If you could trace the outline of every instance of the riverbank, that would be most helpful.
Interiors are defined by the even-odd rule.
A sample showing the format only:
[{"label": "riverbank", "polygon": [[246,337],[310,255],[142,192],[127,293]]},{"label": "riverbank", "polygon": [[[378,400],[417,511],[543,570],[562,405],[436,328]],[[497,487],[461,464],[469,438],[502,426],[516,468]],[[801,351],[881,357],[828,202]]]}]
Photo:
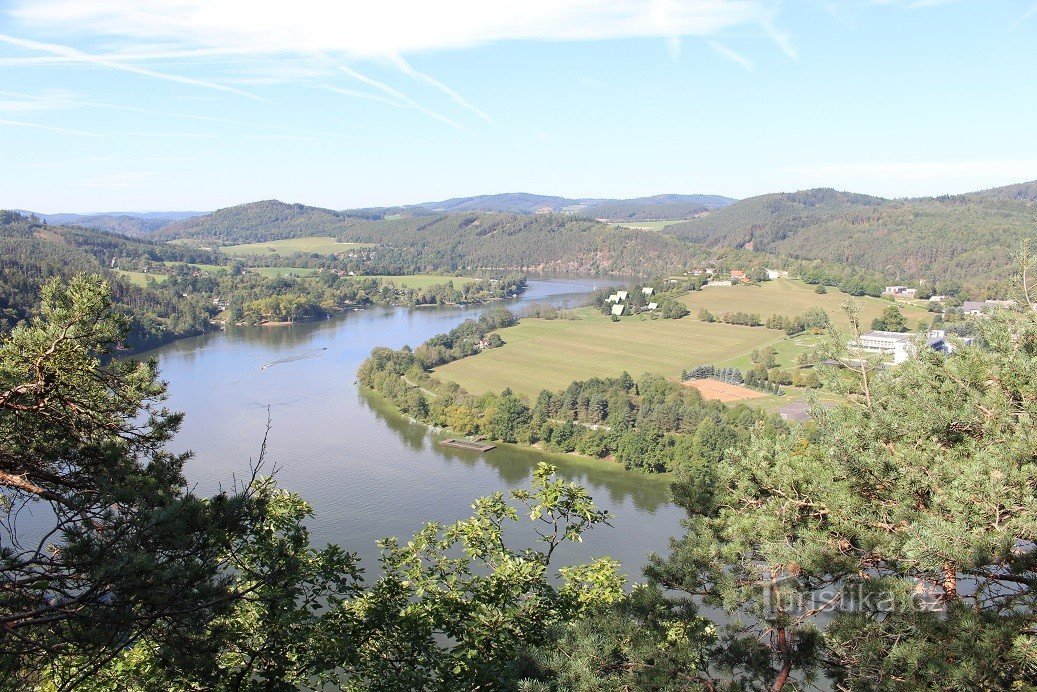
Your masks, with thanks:
[{"label": "riverbank", "polygon": [[[428,521],[448,523],[470,516],[472,502],[479,497],[528,487],[530,474],[542,460],[557,466],[561,477],[587,488],[598,506],[614,515],[610,525],[588,535],[584,543],[567,545],[559,564],[572,564],[608,555],[620,561],[628,578],[637,582],[648,552],[667,553],[669,537],[679,534],[683,511],[672,503],[668,477],[627,472],[620,464],[568,454],[553,454],[504,443],[485,455],[438,445],[449,433],[433,433],[424,425],[412,424],[387,402],[354,384],[353,374],[374,347],[417,345],[491,308],[430,307],[419,310],[374,305],[365,311],[339,314],[330,319],[275,328],[233,327],[172,343],[143,356],[157,358],[162,379],[169,383],[169,408],[187,413],[171,448],[174,452],[196,451],[185,470],[189,482],[208,494],[249,472],[250,460],[256,460],[270,419],[266,460],[277,467],[278,484],[304,497],[314,508],[314,518],[307,523],[314,545],[334,543],[360,555],[362,564],[373,569],[379,556],[377,541],[387,536],[410,537]],[[529,303],[573,304],[583,302],[601,279],[563,278],[531,279],[524,297],[500,304],[520,312]],[[263,370],[261,365],[326,348],[319,358],[295,360]],[[514,536],[517,547],[536,545],[536,537],[518,529]]]},{"label": "riverbank", "polygon": [[[599,473],[612,474],[624,478],[637,478],[666,488],[677,479],[672,472],[646,473],[628,470],[614,459],[598,458],[574,452],[563,452],[547,450],[543,446],[494,441],[495,450],[483,452],[452,447],[449,451],[467,453],[473,456],[486,458],[500,450],[508,450],[529,455],[537,461],[559,464],[575,469],[588,469]],[[360,391],[377,405],[379,412],[384,416],[390,416],[403,424],[415,427],[426,432],[437,445],[450,438],[467,437],[456,431],[446,427],[437,427],[409,416],[376,390],[370,387],[360,386]]]}]

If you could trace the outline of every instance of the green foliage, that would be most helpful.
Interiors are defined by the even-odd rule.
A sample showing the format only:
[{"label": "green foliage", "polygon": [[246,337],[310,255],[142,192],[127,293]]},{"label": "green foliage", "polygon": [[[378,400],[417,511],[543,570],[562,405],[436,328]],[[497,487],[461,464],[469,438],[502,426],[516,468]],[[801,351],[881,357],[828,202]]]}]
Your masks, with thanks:
[{"label": "green foliage", "polygon": [[[177,431],[181,418],[160,406],[165,394],[154,364],[111,359],[111,349],[126,335],[128,320],[114,311],[107,286],[98,275],[74,278],[66,287],[54,280],[44,284],[38,317],[15,328],[0,344],[0,487],[9,519],[0,525],[0,567],[6,586],[0,593],[0,677],[13,690],[36,684],[45,671],[58,686],[74,687],[145,633],[176,669],[205,664],[204,622],[225,612],[234,598],[228,577],[234,569],[230,557],[264,514],[264,501],[248,487],[204,499],[189,491],[181,470],[188,456],[168,453],[163,448]],[[33,512],[36,526],[27,534],[17,519],[22,512]]]},{"label": "green foliage", "polygon": [[[875,274],[887,273],[894,266],[897,280],[927,279],[937,293],[952,293],[947,289],[949,282],[969,283],[985,289],[990,279],[1008,281],[1014,270],[1011,258],[1022,240],[1031,237],[1037,216],[1032,200],[1032,184],[967,195],[899,200],[891,200],[825,189],[766,195],[745,199],[701,217],[665,228],[664,233],[711,247],[750,247],[755,251],[791,257],[844,263]],[[839,286],[856,295],[853,285]]]},{"label": "green foliage", "polygon": [[881,316],[874,319],[871,326],[873,330],[896,332],[903,332],[907,331],[907,325],[906,320],[898,305],[892,304],[885,308]]},{"label": "green foliage", "polygon": [[[801,683],[822,668],[841,690],[1030,689],[1037,680],[1034,656],[1037,514],[1037,440],[1032,433],[1037,401],[1037,315],[1003,312],[980,322],[980,346],[962,347],[951,356],[929,351],[891,371],[872,376],[859,401],[821,412],[815,424],[791,428],[757,425],[747,446],[713,463],[693,464],[675,487],[675,499],[690,512],[686,532],[667,559],[653,559],[647,573],[661,588],[701,595],[705,604],[726,611],[733,620],[721,627],[718,648],[711,653],[712,669],[753,688],[752,679],[775,688]],[[822,630],[816,618],[821,612],[828,620]]]}]

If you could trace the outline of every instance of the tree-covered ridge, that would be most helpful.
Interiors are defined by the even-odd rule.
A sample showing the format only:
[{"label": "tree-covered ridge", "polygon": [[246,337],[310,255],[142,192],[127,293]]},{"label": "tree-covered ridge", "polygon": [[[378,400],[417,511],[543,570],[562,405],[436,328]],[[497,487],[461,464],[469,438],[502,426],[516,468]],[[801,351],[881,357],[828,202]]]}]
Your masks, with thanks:
[{"label": "tree-covered ridge", "polygon": [[[476,281],[454,283],[450,276],[442,276],[442,282],[421,288],[408,288],[388,278],[354,277],[334,262],[314,256],[296,257],[297,265],[319,272],[308,276],[267,277],[218,253],[185,245],[162,243],[70,226],[51,226],[9,211],[0,214],[0,332],[28,318],[40,299],[40,289],[51,277],[68,279],[83,273],[102,273],[108,281],[116,304],[130,321],[130,330],[121,347],[127,350],[147,350],[181,337],[192,336],[219,328],[221,324],[280,322],[320,319],[347,308],[372,304],[431,305],[486,302],[517,295],[525,290],[525,276],[514,272],[482,273]],[[135,286],[116,270],[141,270],[157,280]],[[208,265],[209,272],[198,269],[194,264]]]},{"label": "tree-covered ridge", "polygon": [[347,213],[274,202],[262,202],[225,209],[168,226],[159,235],[164,238],[203,238],[226,244],[327,234],[345,242],[374,243],[379,247],[373,252],[375,263],[367,263],[363,268],[380,273],[403,273],[436,270],[454,271],[475,268],[505,268],[532,271],[561,271],[590,274],[605,273],[641,274],[668,271],[691,264],[696,251],[685,243],[656,233],[615,227],[566,214],[525,215],[475,212],[383,218],[360,218]]},{"label": "tree-covered ridge", "polygon": [[150,348],[175,338],[196,335],[210,329],[211,300],[200,296],[187,296],[150,287],[135,286],[109,270],[115,263],[149,261],[206,262],[216,259],[211,252],[134,239],[118,235],[74,227],[50,226],[12,212],[0,211],[0,319],[5,329],[28,318],[41,298],[41,287],[51,278],[69,278],[85,272],[103,273],[108,276],[115,301],[130,319],[128,342],[135,349]]},{"label": "tree-covered ridge", "polygon": [[628,199],[572,198],[524,193],[506,193],[457,198],[436,202],[428,202],[415,206],[442,213],[469,211],[532,214],[542,210],[554,212],[567,212],[588,217],[622,220],[686,219],[704,211],[725,206],[732,203],[733,199],[717,195],[693,195],[667,194]]},{"label": "tree-covered ridge", "polygon": [[753,197],[687,222],[667,227],[664,231],[682,239],[712,247],[732,246],[803,259],[820,259],[847,264],[887,276],[893,280],[957,281],[980,284],[1010,277],[1013,257],[1021,242],[1037,235],[1037,210],[1027,196],[1033,189],[1033,183],[979,193],[950,197],[890,200],[823,189]]}]

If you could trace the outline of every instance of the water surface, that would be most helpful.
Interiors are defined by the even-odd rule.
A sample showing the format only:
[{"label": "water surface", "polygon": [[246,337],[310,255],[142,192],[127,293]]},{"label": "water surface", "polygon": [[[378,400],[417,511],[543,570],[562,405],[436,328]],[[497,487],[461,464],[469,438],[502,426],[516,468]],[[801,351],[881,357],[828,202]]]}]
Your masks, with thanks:
[{"label": "water surface", "polygon": [[[251,460],[256,460],[270,414],[267,462],[278,465],[277,481],[313,504],[316,517],[309,524],[315,543],[334,542],[361,555],[367,565],[377,553],[376,539],[392,535],[406,538],[428,521],[451,521],[469,516],[473,499],[500,490],[527,486],[531,470],[545,456],[505,445],[484,454],[442,447],[439,436],[397,414],[375,395],[360,391],[354,381],[357,368],[374,346],[414,346],[484,311],[484,307],[410,309],[377,307],[319,322],[277,327],[231,328],[224,332],[183,340],[148,353],[158,358],[163,379],[169,383],[170,407],[186,412],[184,425],[172,447],[196,452],[186,469],[188,477],[205,493],[247,472]],[[564,550],[561,563],[607,554],[619,559],[635,579],[649,551],[666,552],[668,537],[679,532],[680,510],[670,503],[668,485],[660,479],[627,473],[612,464],[552,456],[564,476],[585,485],[599,504],[614,513],[613,526],[595,529],[582,544]],[[536,300],[575,304],[597,285],[593,279],[530,280],[530,290],[509,308]]]}]

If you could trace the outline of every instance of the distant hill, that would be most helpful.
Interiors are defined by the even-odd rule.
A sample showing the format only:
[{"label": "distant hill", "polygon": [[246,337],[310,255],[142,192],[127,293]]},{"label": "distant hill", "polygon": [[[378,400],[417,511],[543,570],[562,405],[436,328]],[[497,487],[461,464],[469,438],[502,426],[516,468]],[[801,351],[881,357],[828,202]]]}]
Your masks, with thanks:
[{"label": "distant hill", "polygon": [[742,200],[702,217],[667,227],[664,232],[690,242],[713,247],[735,247],[805,259],[820,259],[838,262],[906,280],[926,278],[959,282],[981,282],[988,279],[1004,279],[1012,274],[1015,256],[1024,240],[1037,240],[1037,183],[1028,183],[963,195],[893,200],[827,189],[765,195]]},{"label": "distant hill", "polygon": [[1012,200],[1026,202],[1037,202],[1037,181],[1029,182],[1000,187],[973,193],[967,196],[972,198],[989,199]]},{"label": "distant hill", "polygon": [[316,235],[339,236],[357,222],[380,220],[384,216],[381,211],[367,210],[338,211],[294,203],[287,203],[276,200],[264,200],[221,209],[204,215],[195,216],[167,224],[153,237],[164,239],[191,237],[200,238],[210,238],[225,242],[253,242]]},{"label": "distant hill", "polygon": [[113,268],[133,267],[143,260],[157,262],[167,261],[213,263],[222,259],[212,253],[186,247],[131,238],[116,234],[70,225],[50,224],[10,211],[0,210],[0,331],[28,317],[39,302],[41,287],[49,279],[55,277],[69,278],[80,273],[100,273],[109,280],[116,303],[131,319],[129,344],[136,349],[150,348],[182,336],[199,334],[212,328],[205,310],[208,306],[198,297],[187,298],[159,285],[135,286]]},{"label": "distant hill", "polygon": [[436,214],[424,209],[418,214],[406,212],[380,216],[369,210],[339,211],[269,200],[227,208],[170,224],[155,235],[164,239],[185,238],[210,239],[219,245],[325,234],[348,242],[377,243],[377,253],[380,270],[462,269],[484,267],[595,273],[631,273],[667,271],[686,264],[695,251],[685,243],[658,233],[621,228],[569,214],[523,214],[473,211]]},{"label": "distant hill", "polygon": [[179,211],[157,212],[105,212],[93,214],[62,213],[44,214],[28,211],[18,210],[18,213],[28,216],[34,216],[50,224],[70,225],[133,236],[147,235],[172,222],[204,214],[206,212]]},{"label": "distant hill", "polygon": [[592,198],[578,199],[523,193],[499,194],[457,198],[434,202],[427,202],[415,206],[433,211],[446,212],[473,211],[531,214],[543,211],[575,213],[584,216],[614,220],[659,220],[688,219],[709,210],[723,207],[736,201],[730,198],[714,195],[684,195],[670,194],[630,199],[604,199]]}]

